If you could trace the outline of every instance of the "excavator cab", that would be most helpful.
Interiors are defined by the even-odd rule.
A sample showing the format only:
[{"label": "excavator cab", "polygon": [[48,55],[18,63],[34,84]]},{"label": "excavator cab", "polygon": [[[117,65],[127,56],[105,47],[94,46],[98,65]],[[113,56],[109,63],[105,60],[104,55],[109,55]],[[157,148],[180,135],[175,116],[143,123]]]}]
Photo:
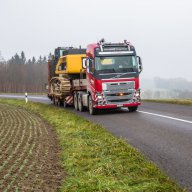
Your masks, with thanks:
[{"label": "excavator cab", "polygon": [[57,58],[59,55],[59,59],[57,61],[55,70],[55,74],[60,75],[65,75],[80,74],[82,71],[83,73],[85,72],[84,68],[85,68],[84,62],[85,64],[86,54],[86,49],[68,48],[69,49],[64,48],[66,49],[58,49],[57,52]]}]

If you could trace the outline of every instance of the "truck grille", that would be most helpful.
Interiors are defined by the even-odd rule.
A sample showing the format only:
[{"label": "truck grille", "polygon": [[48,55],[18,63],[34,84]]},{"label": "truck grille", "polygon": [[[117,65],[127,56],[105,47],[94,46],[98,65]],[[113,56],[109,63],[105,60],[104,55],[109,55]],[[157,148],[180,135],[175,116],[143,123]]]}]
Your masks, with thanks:
[{"label": "truck grille", "polygon": [[135,82],[133,81],[129,81],[131,82],[123,82],[107,83],[103,83],[102,85],[103,89],[103,93],[107,104],[116,104],[127,103],[131,103],[133,99],[134,95],[135,86]]}]

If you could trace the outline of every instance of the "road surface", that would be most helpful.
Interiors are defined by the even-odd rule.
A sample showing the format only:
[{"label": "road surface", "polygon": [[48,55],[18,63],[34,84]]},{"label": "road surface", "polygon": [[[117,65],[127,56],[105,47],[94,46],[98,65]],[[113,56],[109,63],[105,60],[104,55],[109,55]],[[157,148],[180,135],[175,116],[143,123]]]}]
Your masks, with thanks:
[{"label": "road surface", "polygon": [[[47,97],[46,95],[29,95],[27,96],[28,100],[29,101],[40,102],[42,103],[51,104],[51,102]],[[17,95],[9,94],[0,94],[0,98],[10,98],[17,99],[21,99],[25,100],[26,96],[25,98],[25,94],[15,94]]]},{"label": "road surface", "polygon": [[[187,188],[192,192],[192,106],[187,106],[170,104],[143,102],[142,106],[140,106],[138,112],[129,113],[127,109],[115,110],[111,112],[105,111],[100,114],[91,117],[87,112],[77,112],[72,108],[68,108],[68,110],[72,111],[85,118],[101,125],[116,136],[126,138],[130,144],[131,144],[144,154],[147,157],[154,162],[172,178],[182,186]],[[43,96],[33,96],[28,100],[31,100],[46,103],[51,103]]]}]

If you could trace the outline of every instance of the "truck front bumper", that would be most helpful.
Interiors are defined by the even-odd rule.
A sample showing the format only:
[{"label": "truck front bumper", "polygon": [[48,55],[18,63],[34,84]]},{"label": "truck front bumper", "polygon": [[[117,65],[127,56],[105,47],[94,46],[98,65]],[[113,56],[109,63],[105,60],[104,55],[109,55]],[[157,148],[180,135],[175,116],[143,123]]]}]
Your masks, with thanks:
[{"label": "truck front bumper", "polygon": [[138,103],[132,103],[118,104],[113,104],[99,105],[94,105],[94,108],[99,109],[108,109],[113,108],[126,107],[137,106],[141,105],[141,102],[136,102]]}]

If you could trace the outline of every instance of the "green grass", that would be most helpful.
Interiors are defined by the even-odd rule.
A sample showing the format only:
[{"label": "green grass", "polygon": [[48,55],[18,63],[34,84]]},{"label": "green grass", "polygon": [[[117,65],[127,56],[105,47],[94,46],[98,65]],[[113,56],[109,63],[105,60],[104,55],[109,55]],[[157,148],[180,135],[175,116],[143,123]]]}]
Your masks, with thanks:
[{"label": "green grass", "polygon": [[90,122],[70,112],[68,112],[63,109],[48,105],[37,103],[32,103],[24,104],[24,101],[16,100],[8,100],[0,99],[1,102],[19,106],[38,114],[54,127],[57,133],[61,148],[61,162],[66,173],[66,176],[61,187],[60,191],[79,192],[91,192],[95,191],[106,192],[123,192],[127,191],[134,192],[165,192],[184,191],[153,164],[134,148],[128,144],[125,140],[115,137],[99,125]]},{"label": "green grass", "polygon": [[175,104],[184,105],[192,105],[192,99],[146,99],[142,101],[152,102],[167,103]]}]

